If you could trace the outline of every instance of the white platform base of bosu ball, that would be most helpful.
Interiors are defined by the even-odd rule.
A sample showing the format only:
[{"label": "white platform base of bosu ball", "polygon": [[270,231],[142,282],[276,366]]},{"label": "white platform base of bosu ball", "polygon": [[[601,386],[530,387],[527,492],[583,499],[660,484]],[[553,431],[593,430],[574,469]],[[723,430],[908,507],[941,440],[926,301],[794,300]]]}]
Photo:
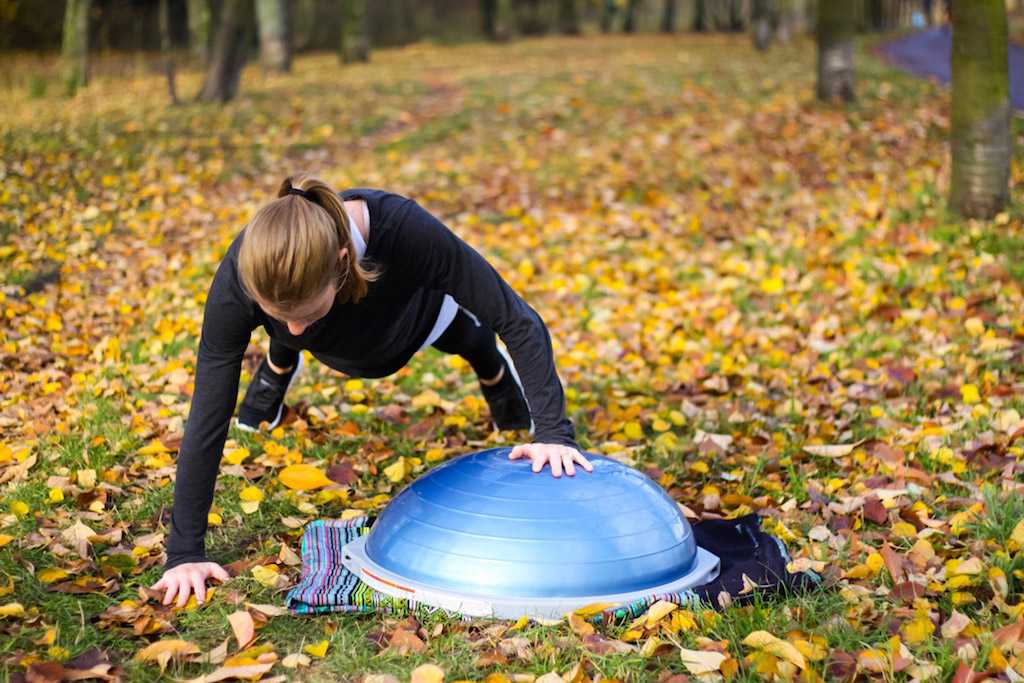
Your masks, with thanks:
[{"label": "white platform base of bosu ball", "polygon": [[719,558],[696,546],[691,527],[674,501],[645,474],[609,458],[587,453],[594,472],[587,473],[578,466],[576,476],[555,478],[546,467],[541,473],[533,473],[530,459],[508,460],[509,448],[497,448],[457,457],[435,468],[404,488],[383,510],[368,534],[346,545],[342,564],[373,588],[385,594],[476,617],[561,619],[566,613],[597,603],[619,606],[653,595],[681,592],[717,578]]}]

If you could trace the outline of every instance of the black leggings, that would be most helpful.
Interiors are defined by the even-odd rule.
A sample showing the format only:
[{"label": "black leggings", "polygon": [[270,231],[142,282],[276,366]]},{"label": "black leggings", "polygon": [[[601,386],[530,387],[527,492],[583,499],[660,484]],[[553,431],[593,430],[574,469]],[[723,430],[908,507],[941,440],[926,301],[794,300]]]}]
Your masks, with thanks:
[{"label": "black leggings", "polygon": [[[494,332],[481,324],[460,307],[455,317],[433,346],[442,352],[461,356],[469,363],[479,377],[488,380],[498,375],[504,365],[504,360],[498,351]],[[271,338],[268,356],[271,362],[278,368],[290,368],[298,362],[298,352],[281,344],[276,344]]]}]

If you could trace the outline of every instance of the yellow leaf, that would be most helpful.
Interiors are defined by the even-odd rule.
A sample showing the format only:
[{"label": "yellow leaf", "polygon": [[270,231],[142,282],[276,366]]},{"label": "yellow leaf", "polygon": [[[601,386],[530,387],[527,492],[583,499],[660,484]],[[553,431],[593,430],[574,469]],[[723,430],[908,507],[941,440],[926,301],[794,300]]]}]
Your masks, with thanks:
[{"label": "yellow leaf", "polygon": [[28,514],[30,510],[29,506],[25,502],[21,501],[14,501],[10,503],[10,509],[13,514],[18,517],[22,517]]},{"label": "yellow leaf", "polygon": [[708,651],[690,650],[685,648],[680,650],[680,654],[682,662],[688,671],[692,674],[699,675],[716,672],[721,668],[723,662],[727,659],[726,655],[718,652]]},{"label": "yellow leaf", "polygon": [[286,467],[279,472],[278,477],[285,486],[290,489],[303,491],[319,488],[333,484],[320,469],[308,464],[297,464]]},{"label": "yellow leaf", "polygon": [[806,669],[806,661],[803,655],[793,644],[778,638],[769,632],[761,630],[752,632],[742,641],[744,645],[758,649],[779,658],[787,661],[801,669]]},{"label": "yellow leaf", "polygon": [[240,465],[244,460],[250,456],[250,450],[244,447],[232,449],[224,454],[224,460],[233,465]]},{"label": "yellow leaf", "polygon": [[616,606],[616,603],[591,603],[575,610],[575,614],[585,617],[591,617],[600,613],[607,609]]},{"label": "yellow leaf", "polygon": [[51,567],[39,571],[36,576],[39,581],[45,584],[54,583],[69,576],[68,572],[63,569],[56,567]]},{"label": "yellow leaf", "polygon": [[13,617],[19,617],[24,616],[25,612],[23,604],[16,602],[0,605],[0,618]]},{"label": "yellow leaf", "polygon": [[238,497],[243,501],[252,502],[260,502],[264,497],[262,490],[254,486],[249,486],[242,489]]},{"label": "yellow leaf", "polygon": [[407,473],[405,456],[400,456],[397,461],[383,470],[388,480],[394,483],[399,483],[404,479]]},{"label": "yellow leaf", "polygon": [[158,440],[154,440],[142,448],[137,453],[140,455],[154,455],[171,452],[171,451]]},{"label": "yellow leaf", "polygon": [[6,534],[0,534],[0,547],[5,546],[15,539],[13,536]]},{"label": "yellow leaf", "polygon": [[445,675],[443,669],[433,664],[424,664],[415,668],[411,673],[410,683],[443,683]]},{"label": "yellow leaf", "polygon": [[64,499],[64,493],[62,489],[54,487],[49,490],[48,495],[48,500],[52,503],[61,503]]},{"label": "yellow leaf", "polygon": [[277,584],[280,574],[276,565],[256,565],[250,570],[255,579],[262,585],[269,587],[273,587]]},{"label": "yellow leaf", "polygon": [[329,646],[329,640],[322,640],[315,644],[306,645],[303,649],[308,654],[322,659],[325,656]]},{"label": "yellow leaf", "polygon": [[782,279],[778,277],[771,277],[763,280],[760,285],[762,291],[768,294],[776,294],[783,291],[784,287],[784,283]]},{"label": "yellow leaf", "polygon": [[135,658],[140,661],[156,661],[163,672],[167,664],[172,658],[184,657],[200,653],[199,647],[192,643],[178,639],[168,639],[155,642],[138,652]]},{"label": "yellow leaf", "polygon": [[625,424],[623,428],[623,432],[626,436],[628,438],[632,440],[642,440],[644,437],[644,433],[642,427],[638,421],[630,421]]},{"label": "yellow leaf", "polygon": [[977,337],[985,333],[985,326],[983,321],[977,317],[971,317],[964,322],[964,326],[969,335]]},{"label": "yellow leaf", "polygon": [[244,501],[240,503],[240,508],[244,514],[253,514],[258,511],[260,505],[260,501]]},{"label": "yellow leaf", "polygon": [[1011,533],[1010,537],[1019,547],[1024,548],[1024,519],[1021,519],[1016,525]]},{"label": "yellow leaf", "polygon": [[649,608],[647,612],[645,625],[647,629],[655,628],[660,620],[678,608],[678,604],[663,600],[659,600]]},{"label": "yellow leaf", "polygon": [[935,626],[930,619],[925,616],[918,616],[902,625],[900,630],[904,641],[910,645],[916,645],[924,642],[929,639],[935,630]]},{"label": "yellow leaf", "polygon": [[507,631],[513,631],[520,630],[524,628],[528,625],[529,621],[529,617],[525,615],[518,618],[515,623]]},{"label": "yellow leaf", "polygon": [[972,404],[979,403],[981,399],[978,388],[973,384],[963,384],[960,389],[962,399],[965,404]]},{"label": "yellow leaf", "polygon": [[215,512],[209,512],[208,515],[208,526],[218,526],[222,524],[222,519],[221,515]]}]

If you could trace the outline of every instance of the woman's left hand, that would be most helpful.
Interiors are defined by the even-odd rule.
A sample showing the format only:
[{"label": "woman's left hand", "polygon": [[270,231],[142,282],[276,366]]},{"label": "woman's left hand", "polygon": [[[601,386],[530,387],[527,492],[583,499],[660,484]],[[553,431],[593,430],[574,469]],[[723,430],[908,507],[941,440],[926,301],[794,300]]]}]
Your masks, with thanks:
[{"label": "woman's left hand", "polygon": [[593,467],[587,459],[575,448],[556,444],[531,443],[519,445],[513,448],[509,455],[509,459],[513,460],[525,457],[531,458],[533,462],[532,469],[535,474],[542,470],[545,463],[549,463],[553,477],[561,477],[563,468],[568,476],[575,476],[575,463],[579,463],[586,472],[592,472]]}]

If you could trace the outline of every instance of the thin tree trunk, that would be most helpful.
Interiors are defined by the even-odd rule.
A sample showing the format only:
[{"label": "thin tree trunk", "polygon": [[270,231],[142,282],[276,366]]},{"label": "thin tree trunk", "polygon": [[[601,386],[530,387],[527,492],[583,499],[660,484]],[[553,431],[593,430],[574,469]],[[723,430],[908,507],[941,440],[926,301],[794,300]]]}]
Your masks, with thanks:
[{"label": "thin tree trunk", "polygon": [[639,4],[639,0],[627,0],[623,20],[623,33],[633,33],[636,29],[636,15]]},{"label": "thin tree trunk", "polygon": [[561,33],[568,35],[580,35],[580,30],[579,19],[576,0],[559,0],[558,10],[559,9],[558,17],[559,29]]},{"label": "thin tree trunk", "polygon": [[708,28],[708,14],[706,4],[706,0],[694,0],[695,5],[691,30],[694,32],[705,32]]},{"label": "thin tree trunk", "polygon": [[368,28],[367,0],[344,0],[344,7],[342,18],[341,35],[339,45],[339,58],[342,63],[361,62],[368,62],[370,58],[370,50]]},{"label": "thin tree trunk", "polygon": [[282,73],[290,71],[291,63],[288,34],[287,15],[285,0],[256,0],[257,18],[260,43],[261,60],[265,69],[275,72]]},{"label": "thin tree trunk", "polygon": [[227,102],[236,95],[241,75],[245,62],[248,43],[251,36],[252,0],[224,0],[217,32],[210,58],[210,63],[203,86],[197,98],[202,101],[212,101]]},{"label": "thin tree trunk", "polygon": [[68,94],[73,94],[80,88],[86,86],[89,77],[88,40],[89,16],[91,0],[67,0],[64,17],[62,55],[65,85]]},{"label": "thin tree trunk", "polygon": [[524,0],[516,4],[519,8],[518,17],[519,32],[524,35],[540,35],[545,33],[547,28],[541,15],[540,8],[540,0]]},{"label": "thin tree trunk", "polygon": [[952,5],[952,115],[951,138],[952,169],[950,207],[965,217],[989,218],[1001,211],[1007,203],[1012,141],[1010,127],[1011,109],[1009,100],[1007,16],[1004,0],[953,0]]},{"label": "thin tree trunk", "polygon": [[854,99],[853,39],[856,23],[856,5],[846,0],[823,0],[818,7],[817,46],[817,96],[821,100],[830,102],[839,99],[845,102]]},{"label": "thin tree trunk", "polygon": [[664,0],[661,22],[661,31],[664,33],[674,33],[676,20],[677,8],[677,0]]},{"label": "thin tree trunk", "polygon": [[743,4],[742,0],[729,0],[729,30],[733,32],[742,32],[745,28],[745,20]]},{"label": "thin tree trunk", "polygon": [[497,35],[496,26],[497,0],[481,0],[480,4],[481,20],[481,29],[484,36],[492,40],[496,39]]},{"label": "thin tree trunk", "polygon": [[417,0],[401,0],[400,5],[400,11],[402,15],[402,23],[404,34],[404,43],[412,43],[419,40],[419,28],[417,24],[416,10]]},{"label": "thin tree trunk", "polygon": [[159,14],[158,18],[161,50],[164,61],[165,72],[168,88],[168,93],[172,104],[179,104],[176,92],[176,70],[170,37],[170,9],[168,0],[159,0],[158,9]]},{"label": "thin tree trunk", "polygon": [[767,49],[772,39],[773,27],[775,23],[773,20],[773,9],[771,0],[753,0],[752,14],[753,36],[754,45],[757,49],[762,51]]},{"label": "thin tree trunk", "polygon": [[604,33],[608,33],[612,30],[617,9],[615,0],[604,0],[602,10],[600,23],[601,31]]},{"label": "thin tree trunk", "polygon": [[293,47],[296,52],[301,52],[311,47],[313,34],[312,28],[316,20],[316,0],[295,0],[293,5],[292,28],[291,34]]},{"label": "thin tree trunk", "polygon": [[187,8],[189,29],[190,50],[204,68],[208,63],[210,47],[211,12],[208,0],[188,0]]}]

